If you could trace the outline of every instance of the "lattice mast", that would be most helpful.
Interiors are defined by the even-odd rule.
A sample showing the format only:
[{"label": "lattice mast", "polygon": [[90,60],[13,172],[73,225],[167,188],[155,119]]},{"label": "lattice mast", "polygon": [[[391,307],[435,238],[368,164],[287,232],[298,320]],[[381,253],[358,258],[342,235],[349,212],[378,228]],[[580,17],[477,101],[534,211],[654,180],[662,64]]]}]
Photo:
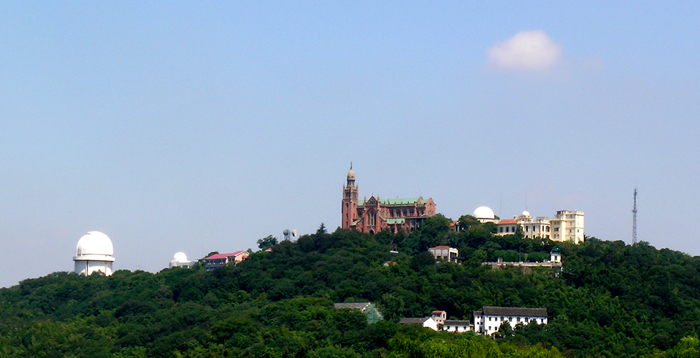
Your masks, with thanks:
[{"label": "lattice mast", "polygon": [[632,212],[633,214],[633,230],[632,234],[633,236],[632,241],[633,245],[637,243],[637,207],[636,203],[637,199],[637,190],[635,187],[633,197],[634,195],[634,204]]}]

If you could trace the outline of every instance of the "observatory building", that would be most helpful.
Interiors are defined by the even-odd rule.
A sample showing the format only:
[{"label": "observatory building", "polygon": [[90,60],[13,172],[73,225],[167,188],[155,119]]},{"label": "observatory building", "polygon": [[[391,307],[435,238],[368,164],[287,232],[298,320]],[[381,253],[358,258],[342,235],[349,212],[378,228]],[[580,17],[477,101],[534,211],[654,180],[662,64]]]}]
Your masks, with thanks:
[{"label": "observatory building", "polygon": [[113,256],[113,246],[111,241],[108,236],[101,232],[95,231],[90,231],[79,239],[76,250],[76,255],[73,259],[75,263],[75,267],[74,271],[79,274],[85,275],[89,275],[97,271],[103,272],[107,276],[112,275],[112,267],[115,260]]},{"label": "observatory building", "polygon": [[486,206],[480,206],[474,210],[473,214],[472,214],[478,221],[482,223],[491,222],[496,222],[495,215],[492,209]]},{"label": "observatory building", "polygon": [[174,260],[170,261],[169,268],[178,267],[191,268],[193,264],[193,262],[188,260],[186,254],[182,252],[177,252],[174,256]]},{"label": "observatory building", "polygon": [[386,229],[393,233],[404,232],[409,232],[420,226],[425,219],[436,215],[436,206],[432,198],[424,199],[420,196],[416,198],[398,199],[382,199],[378,196],[372,196],[368,199],[359,200],[359,188],[355,184],[355,174],[351,166],[347,176],[347,184],[343,186],[343,196],[341,206],[342,219],[342,229],[351,229],[365,233],[378,233]]}]

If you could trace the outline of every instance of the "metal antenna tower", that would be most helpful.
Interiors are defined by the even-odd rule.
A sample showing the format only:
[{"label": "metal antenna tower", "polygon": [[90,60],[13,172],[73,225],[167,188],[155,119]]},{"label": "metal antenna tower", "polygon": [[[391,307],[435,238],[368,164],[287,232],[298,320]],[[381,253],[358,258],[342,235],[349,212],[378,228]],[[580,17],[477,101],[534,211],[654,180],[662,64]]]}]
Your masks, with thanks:
[{"label": "metal antenna tower", "polygon": [[633,214],[633,245],[637,243],[637,207],[636,203],[637,197],[637,190],[635,187],[634,192],[634,204],[632,212]]}]

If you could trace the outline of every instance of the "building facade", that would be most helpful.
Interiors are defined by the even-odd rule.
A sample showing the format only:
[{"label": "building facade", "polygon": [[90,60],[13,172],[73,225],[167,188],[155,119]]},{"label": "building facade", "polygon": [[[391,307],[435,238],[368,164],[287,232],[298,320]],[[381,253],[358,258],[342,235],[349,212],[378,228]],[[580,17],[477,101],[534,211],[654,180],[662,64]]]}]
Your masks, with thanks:
[{"label": "building facade", "polygon": [[474,312],[474,330],[477,334],[490,335],[497,332],[503,323],[508,322],[512,328],[519,324],[527,325],[532,322],[539,324],[548,324],[546,308],[528,308],[502,307],[484,306],[482,310]]},{"label": "building facade", "polygon": [[522,214],[511,219],[500,220],[497,224],[497,233],[495,234],[501,236],[506,235],[515,234],[518,228],[522,229],[523,237],[533,239],[537,237],[545,239],[551,239],[551,226],[549,218],[545,217],[539,217],[533,218],[528,211],[524,211]]},{"label": "building facade", "polygon": [[215,254],[205,258],[205,268],[207,271],[212,270],[223,267],[229,264],[237,264],[248,258],[249,256],[247,251],[238,251],[233,253],[219,254]]},{"label": "building facade", "polygon": [[561,210],[556,213],[555,217],[551,219],[552,235],[552,240],[557,241],[570,241],[576,244],[584,242],[584,213],[581,211],[573,211]]},{"label": "building facade", "polygon": [[428,249],[437,262],[438,261],[457,262],[459,253],[456,248],[452,248],[448,246],[439,246]]},{"label": "building facade", "polygon": [[524,211],[520,216],[516,216],[512,219],[501,220],[496,223],[497,227],[497,231],[495,235],[502,236],[515,234],[519,228],[522,230],[523,237],[532,239],[538,237],[555,241],[569,241],[576,244],[584,242],[584,213],[581,211],[571,211],[561,210],[556,213],[555,218],[539,217],[533,218],[528,211]]},{"label": "building facade", "polygon": [[341,204],[341,228],[354,230],[366,233],[377,233],[386,229],[396,234],[400,231],[409,232],[420,226],[424,220],[436,214],[436,206],[431,198],[425,199],[421,197],[404,199],[382,199],[378,196],[372,196],[368,199],[359,200],[359,188],[355,183],[355,174],[351,166],[347,176],[347,181],[343,188],[343,196]]},{"label": "building facade", "polygon": [[443,325],[442,330],[450,332],[463,333],[471,330],[471,322],[468,320],[445,320]]}]

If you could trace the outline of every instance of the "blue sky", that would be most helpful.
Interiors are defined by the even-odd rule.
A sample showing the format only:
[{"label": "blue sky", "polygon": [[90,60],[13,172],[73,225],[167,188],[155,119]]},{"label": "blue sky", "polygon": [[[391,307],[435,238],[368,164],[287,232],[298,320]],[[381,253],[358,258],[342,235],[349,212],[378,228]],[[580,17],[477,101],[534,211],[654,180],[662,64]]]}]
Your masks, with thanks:
[{"label": "blue sky", "polygon": [[[495,2],[472,4],[461,2],[147,2],[34,2],[0,3],[0,253],[1,287],[57,271],[70,271],[76,243],[85,232],[98,229],[113,238],[117,269],[159,271],[179,250],[196,259],[211,251],[229,252],[256,247],[256,240],[289,228],[310,234],[323,222],[332,230],[339,225],[341,189],[351,160],[354,165],[361,196],[433,197],[439,212],[455,219],[485,204],[506,219],[527,209],[535,216],[553,216],[557,210],[584,210],[587,236],[631,242],[632,191],[639,188],[638,239],[700,256],[695,224],[700,194],[700,32],[697,26],[698,2]],[[525,55],[517,50],[538,40],[540,52]],[[535,67],[520,61],[530,55]]]}]

